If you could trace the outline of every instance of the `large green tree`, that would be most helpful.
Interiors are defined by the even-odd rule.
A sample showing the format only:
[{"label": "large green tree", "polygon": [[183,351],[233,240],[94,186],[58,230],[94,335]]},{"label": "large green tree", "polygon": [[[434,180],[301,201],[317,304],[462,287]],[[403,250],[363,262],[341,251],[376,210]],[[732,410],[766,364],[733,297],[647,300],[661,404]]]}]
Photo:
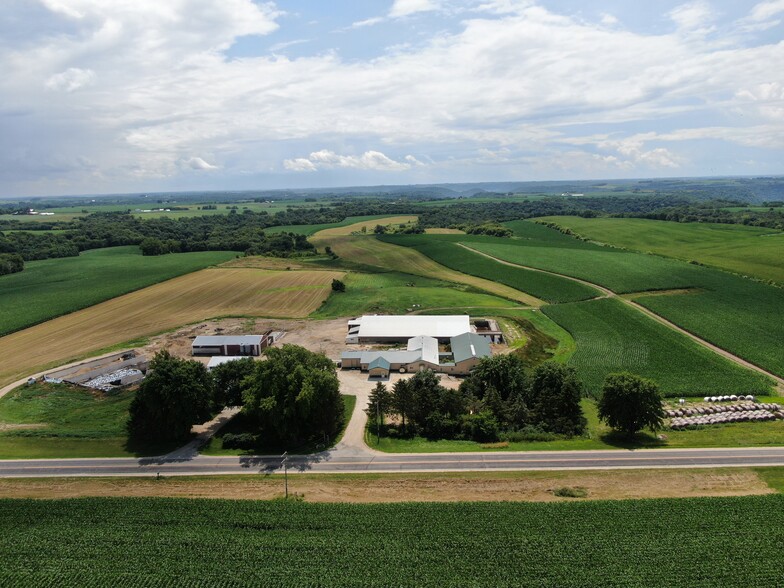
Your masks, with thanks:
[{"label": "large green tree", "polygon": [[243,396],[246,413],[257,419],[262,433],[279,442],[290,444],[326,436],[332,438],[337,434],[344,422],[344,408],[334,363],[324,355],[312,352],[302,347],[288,344],[280,347],[272,347],[265,350],[266,359],[257,363],[253,373],[243,381]]},{"label": "large green tree", "polygon": [[574,369],[552,361],[543,363],[534,370],[530,383],[529,397],[534,420],[539,427],[545,431],[569,436],[582,434],[586,425],[586,421],[580,403],[582,395],[582,384],[578,379]]},{"label": "large green tree", "polygon": [[656,383],[652,381],[627,372],[608,374],[603,385],[602,395],[598,403],[599,417],[607,422],[612,428],[622,432],[631,439],[637,432],[646,427],[655,431],[662,427],[664,416],[661,394]]},{"label": "large green tree", "polygon": [[246,377],[252,374],[255,366],[255,361],[249,357],[223,363],[215,367],[211,372],[214,382],[215,393],[214,396],[214,401],[216,408],[221,408],[225,406],[237,406],[242,405],[243,401],[242,394],[242,383]]},{"label": "large green tree", "polygon": [[160,351],[150,363],[149,369],[129,409],[128,433],[131,438],[138,441],[157,441],[184,440],[189,437],[192,426],[210,419],[213,389],[211,377],[203,364],[197,361],[180,359],[172,356],[166,351]]}]

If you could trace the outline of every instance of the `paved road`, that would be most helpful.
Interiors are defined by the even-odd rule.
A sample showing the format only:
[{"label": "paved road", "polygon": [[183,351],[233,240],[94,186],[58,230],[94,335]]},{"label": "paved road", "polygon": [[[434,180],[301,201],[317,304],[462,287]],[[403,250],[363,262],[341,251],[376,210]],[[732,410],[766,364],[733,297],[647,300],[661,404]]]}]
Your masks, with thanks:
[{"label": "paved road", "polygon": [[[722,449],[570,451],[558,452],[512,452],[445,454],[388,454],[368,453],[364,455],[348,456],[327,452],[311,456],[293,456],[288,459],[288,471],[294,473],[406,473],[425,472],[595,469],[784,466],[784,447],[770,448]],[[189,459],[179,459],[167,457],[138,459],[122,458],[41,460],[0,460],[0,477],[151,476],[237,474],[281,473],[281,456],[240,457],[219,457],[197,456]]]}]

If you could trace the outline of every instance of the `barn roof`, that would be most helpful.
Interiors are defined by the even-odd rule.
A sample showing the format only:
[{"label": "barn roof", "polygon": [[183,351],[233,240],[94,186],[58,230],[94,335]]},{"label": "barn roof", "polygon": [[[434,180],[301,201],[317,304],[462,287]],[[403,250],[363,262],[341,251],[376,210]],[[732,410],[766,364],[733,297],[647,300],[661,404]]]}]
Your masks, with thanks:
[{"label": "barn roof", "polygon": [[236,335],[234,336],[197,336],[194,340],[192,346],[211,346],[234,345],[260,345],[264,335]]},{"label": "barn roof", "polygon": [[450,341],[454,362],[458,363],[474,357],[486,357],[491,355],[490,347],[486,339],[482,336],[474,333],[467,332],[455,337],[452,337]]},{"label": "barn roof", "polygon": [[448,338],[471,330],[469,315],[365,315],[354,321],[359,321],[357,335],[362,338],[408,338],[422,335],[440,338]]}]

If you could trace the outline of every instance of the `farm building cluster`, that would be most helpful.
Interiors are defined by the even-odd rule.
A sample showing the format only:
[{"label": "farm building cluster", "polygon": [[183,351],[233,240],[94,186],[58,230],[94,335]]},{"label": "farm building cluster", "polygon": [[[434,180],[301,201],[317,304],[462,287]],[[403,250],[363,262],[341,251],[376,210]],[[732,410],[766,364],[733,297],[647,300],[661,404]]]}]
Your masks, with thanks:
[{"label": "farm building cluster", "polygon": [[494,321],[478,320],[473,326],[468,315],[432,316],[422,315],[390,316],[386,315],[366,315],[348,321],[347,344],[383,344],[406,343],[405,349],[363,350],[342,352],[340,366],[344,369],[358,369],[368,372],[371,377],[387,377],[391,371],[409,373],[427,369],[452,375],[468,375],[482,358],[491,356],[490,344],[502,341],[502,335]]},{"label": "farm building cluster", "polygon": [[132,351],[119,353],[66,368],[49,373],[44,376],[45,381],[57,383],[63,382],[105,392],[119,387],[132,385],[141,381],[144,377],[148,368],[148,361],[146,357]]},{"label": "farm building cluster", "polygon": [[268,331],[260,335],[220,335],[210,336],[202,335],[195,337],[191,345],[191,352],[193,356],[210,356],[207,366],[209,371],[222,364],[247,357],[257,357],[284,334],[280,332]]}]

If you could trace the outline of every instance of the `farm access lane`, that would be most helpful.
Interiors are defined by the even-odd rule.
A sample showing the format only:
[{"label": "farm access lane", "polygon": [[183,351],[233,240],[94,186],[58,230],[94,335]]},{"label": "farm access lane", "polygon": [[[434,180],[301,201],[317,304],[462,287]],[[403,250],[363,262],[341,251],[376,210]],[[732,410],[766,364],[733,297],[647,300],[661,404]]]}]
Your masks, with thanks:
[{"label": "farm access lane", "polygon": [[741,366],[764,375],[773,380],[779,393],[784,394],[784,379],[740,357],[701,338],[696,335],[646,308],[640,304],[628,298],[628,294],[622,296],[607,288],[595,283],[568,275],[529,266],[509,262],[480,251],[462,243],[457,243],[461,247],[504,265],[510,266],[552,275],[577,282],[599,290],[602,294],[599,298],[613,298],[642,313],[663,325],[688,337],[702,346]]},{"label": "farm access lane", "polygon": [[[620,469],[784,466],[784,447],[764,448],[625,450],[427,454],[383,454],[371,453],[348,455],[333,451],[307,456],[290,456],[286,462],[289,473],[414,473],[488,471],[575,470],[597,470]],[[265,474],[283,473],[282,456],[213,457],[198,456],[190,459],[158,458],[115,458],[0,461],[0,478],[72,477],[189,476],[229,474]]]}]

